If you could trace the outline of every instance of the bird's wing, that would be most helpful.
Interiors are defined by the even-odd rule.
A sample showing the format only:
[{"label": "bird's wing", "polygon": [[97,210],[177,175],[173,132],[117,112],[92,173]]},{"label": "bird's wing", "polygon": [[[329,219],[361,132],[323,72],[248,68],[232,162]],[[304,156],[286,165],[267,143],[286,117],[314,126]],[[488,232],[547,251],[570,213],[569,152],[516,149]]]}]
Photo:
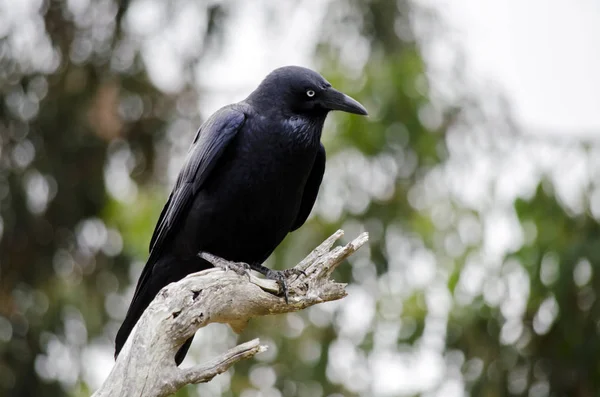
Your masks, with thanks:
[{"label": "bird's wing", "polygon": [[306,183],[301,202],[299,211],[290,231],[294,231],[303,225],[308,217],[313,207],[324,175],[326,159],[326,153],[322,144],[321,144],[318,151],[310,174]]},{"label": "bird's wing", "polygon": [[178,229],[177,225],[193,200],[195,195],[204,183],[225,149],[242,126],[245,120],[245,114],[241,111],[229,107],[225,107],[214,114],[200,127],[188,152],[187,156],[176,183],[162,211],[150,242],[150,250],[151,256],[158,254],[163,247],[165,241],[171,236],[172,232]]},{"label": "bird's wing", "polygon": [[[230,107],[225,107],[218,111],[212,116],[200,127],[188,152],[186,159],[170,196],[161,213],[152,237],[150,245],[150,256],[139,278],[134,295],[126,316],[117,334],[115,345],[115,358],[121,349],[134,326],[143,312],[160,289],[178,276],[164,272],[169,265],[172,258],[160,256],[167,242],[179,228],[187,213],[196,193],[200,190],[226,148],[241,128],[246,118],[243,111]],[[153,279],[152,275],[158,264],[159,272]]]}]

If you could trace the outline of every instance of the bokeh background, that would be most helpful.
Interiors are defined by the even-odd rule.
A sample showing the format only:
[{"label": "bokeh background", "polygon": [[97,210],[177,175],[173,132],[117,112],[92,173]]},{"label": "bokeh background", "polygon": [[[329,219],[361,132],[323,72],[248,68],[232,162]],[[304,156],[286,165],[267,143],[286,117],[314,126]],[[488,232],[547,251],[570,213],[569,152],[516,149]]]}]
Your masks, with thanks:
[{"label": "bokeh background", "polygon": [[186,387],[178,396],[307,397],[372,396],[600,396],[600,228],[600,4],[594,0],[538,0],[493,2],[489,0],[309,0],[297,1],[169,0],[0,0],[0,396],[87,396],[100,385],[112,367],[113,341],[145,260],[151,233],[192,137],[203,119],[224,104],[243,99],[271,69],[288,63],[315,67],[339,88],[363,102],[370,111],[369,119],[336,113],[328,120],[323,140],[328,152],[327,173],[312,217],[305,226],[287,238],[267,264],[279,268],[290,267],[337,228],[344,228],[348,239],[368,230],[372,241],[339,270],[335,278],[350,283],[347,298],[295,314],[256,319],[240,337],[218,324],[201,330],[184,365],[190,365],[245,340],[259,336],[271,349],[203,385]]}]

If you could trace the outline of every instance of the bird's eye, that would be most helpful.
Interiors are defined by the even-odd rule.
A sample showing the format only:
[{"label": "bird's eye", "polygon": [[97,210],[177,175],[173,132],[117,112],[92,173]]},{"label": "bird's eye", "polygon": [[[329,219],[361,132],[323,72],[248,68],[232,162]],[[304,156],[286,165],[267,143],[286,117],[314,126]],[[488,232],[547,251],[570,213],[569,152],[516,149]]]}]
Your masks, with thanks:
[{"label": "bird's eye", "polygon": [[307,90],[306,93],[307,96],[312,98],[313,97],[315,96],[315,91],[313,90]]}]

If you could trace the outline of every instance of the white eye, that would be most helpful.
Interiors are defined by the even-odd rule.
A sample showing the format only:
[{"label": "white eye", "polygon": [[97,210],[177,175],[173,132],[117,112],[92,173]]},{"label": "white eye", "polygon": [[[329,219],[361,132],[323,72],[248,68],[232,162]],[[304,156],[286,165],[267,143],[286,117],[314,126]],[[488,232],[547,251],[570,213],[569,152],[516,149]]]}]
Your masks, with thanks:
[{"label": "white eye", "polygon": [[310,97],[314,97],[315,95],[315,91],[313,90],[307,90],[306,93],[307,96]]}]

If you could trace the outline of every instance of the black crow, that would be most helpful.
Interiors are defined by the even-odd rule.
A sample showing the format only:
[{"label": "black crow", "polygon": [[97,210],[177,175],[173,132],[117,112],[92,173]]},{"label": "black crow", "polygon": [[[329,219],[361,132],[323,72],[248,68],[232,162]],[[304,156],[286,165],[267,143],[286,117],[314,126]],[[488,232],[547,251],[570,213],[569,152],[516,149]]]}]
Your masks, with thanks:
[{"label": "black crow", "polygon": [[[329,111],[336,110],[363,115],[368,113],[360,103],[333,88],[321,75],[309,69],[294,65],[273,70],[245,100],[223,107],[206,120],[196,134],[174,187],[161,213],[150,243],[150,255],[140,277],[131,303],[123,323],[116,336],[116,357],[143,312],[161,289],[168,284],[179,280],[191,273],[212,267],[210,263],[199,257],[198,252],[207,252],[231,261],[247,263],[251,268],[280,283],[286,299],[287,295],[281,272],[271,270],[261,265],[288,234],[303,225],[313,207],[325,169],[325,151],[320,141],[323,125]],[[175,358],[177,364],[181,363],[191,343],[191,338],[182,347]]]}]

